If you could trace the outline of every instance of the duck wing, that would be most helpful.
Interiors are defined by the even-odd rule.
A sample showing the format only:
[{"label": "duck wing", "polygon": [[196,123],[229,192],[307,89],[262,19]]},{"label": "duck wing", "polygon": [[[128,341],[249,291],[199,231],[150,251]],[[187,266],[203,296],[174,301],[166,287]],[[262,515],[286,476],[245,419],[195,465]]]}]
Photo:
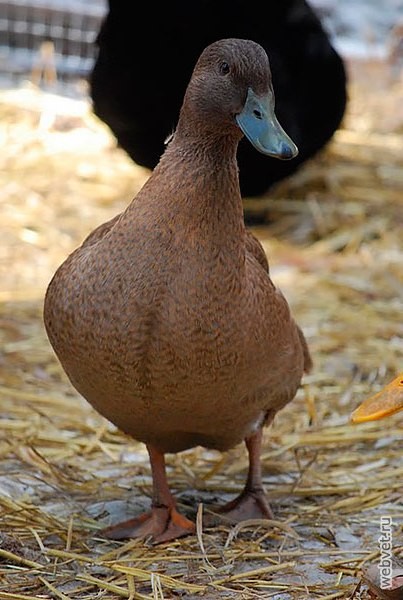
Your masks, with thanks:
[{"label": "duck wing", "polygon": [[263,268],[269,274],[269,265],[268,260],[262,245],[258,239],[254,236],[250,230],[246,229],[246,238],[245,236],[246,251],[250,253],[257,261]]},{"label": "duck wing", "polygon": [[121,214],[119,214],[114,217],[108,221],[100,225],[89,234],[82,243],[81,247],[86,247],[91,246],[102,239],[113,227],[120,218]]},{"label": "duck wing", "polygon": [[[262,245],[258,239],[254,236],[250,230],[246,230],[246,236],[245,240],[246,246],[246,251],[250,253],[264,269],[269,275],[269,267],[268,260]],[[305,337],[300,327],[295,323],[302,348],[304,357],[304,372],[309,373],[313,367],[313,363]]]}]

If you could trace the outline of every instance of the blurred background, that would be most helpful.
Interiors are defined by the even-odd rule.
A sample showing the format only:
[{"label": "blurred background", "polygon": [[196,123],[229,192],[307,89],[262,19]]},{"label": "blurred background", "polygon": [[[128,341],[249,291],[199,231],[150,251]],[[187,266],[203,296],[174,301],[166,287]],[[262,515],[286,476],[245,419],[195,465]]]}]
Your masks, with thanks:
[{"label": "blurred background", "polygon": [[[32,72],[41,61],[41,47],[46,40],[51,40],[54,46],[52,62],[56,69],[59,88],[65,92],[74,88],[74,83],[81,79],[86,79],[92,67],[96,54],[94,42],[103,19],[107,12],[107,0],[2,0],[0,4],[0,82],[3,87],[17,84],[32,77]],[[401,0],[356,0],[352,3],[348,0],[311,0],[310,5],[314,8],[331,37],[334,46],[343,56],[361,58],[370,57],[385,58],[395,52],[401,41],[401,31],[403,15],[403,5]]]},{"label": "blurred background", "polygon": [[[44,41],[51,40],[54,46],[52,62],[56,69],[60,89],[64,91],[74,88],[71,84],[82,78],[86,78],[91,70],[96,53],[94,41],[107,10],[107,0],[2,0],[0,4],[0,82],[3,87],[18,83],[32,76],[32,72],[41,61],[41,47]],[[371,56],[385,59],[399,43],[398,37],[401,32],[403,14],[403,4],[401,0],[356,0],[352,3],[348,0],[312,0],[310,3],[317,13],[329,34],[336,49],[344,56],[360,58]]]}]

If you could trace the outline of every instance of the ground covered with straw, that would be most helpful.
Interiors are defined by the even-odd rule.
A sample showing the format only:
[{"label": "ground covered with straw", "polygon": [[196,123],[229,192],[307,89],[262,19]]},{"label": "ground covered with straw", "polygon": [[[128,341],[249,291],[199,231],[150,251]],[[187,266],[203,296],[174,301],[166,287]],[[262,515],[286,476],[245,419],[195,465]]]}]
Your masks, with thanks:
[{"label": "ground covered with straw", "polygon": [[94,599],[255,598],[295,599],[370,598],[361,576],[369,564],[379,562],[380,517],[391,516],[394,555],[403,556],[403,422],[400,414],[379,422],[352,426],[349,415],[362,399],[373,393],[403,370],[403,84],[383,64],[350,64],[349,107],[342,127],[326,150],[264,198],[244,201],[248,213],[266,211],[267,225],[254,228],[269,255],[273,280],[282,288],[306,334],[315,363],[313,373],[306,377],[296,399],[278,415],[272,428],[266,431],[263,458],[264,483],[277,521],[202,529],[201,516],[211,505],[231,498],[242,489],[247,466],[246,451],[240,446],[223,455],[199,448],[168,458],[169,479],[184,512],[198,521],[197,535],[155,547],[137,541],[111,542],[97,534],[103,526],[140,512],[150,504],[151,474],[144,447],[120,433],[100,416],[74,391],[61,369],[46,338],[42,322],[43,293],[56,268],[93,228],[123,209],[150,174],[127,159],[105,127],[92,116],[89,103],[49,95],[29,87],[0,93],[0,197],[1,203],[0,288],[0,599],[26,600],[41,599],[80,600]]}]

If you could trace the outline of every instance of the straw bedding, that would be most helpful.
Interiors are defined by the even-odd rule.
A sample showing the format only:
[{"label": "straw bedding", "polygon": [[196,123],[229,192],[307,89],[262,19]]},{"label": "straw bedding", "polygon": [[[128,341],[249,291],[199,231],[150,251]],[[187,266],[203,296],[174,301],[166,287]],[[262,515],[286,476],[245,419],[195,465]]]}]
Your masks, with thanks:
[{"label": "straw bedding", "polygon": [[386,64],[350,63],[349,108],[342,127],[326,150],[265,198],[244,201],[248,214],[264,210],[268,224],[254,228],[269,255],[273,280],[282,288],[306,334],[316,364],[293,401],[265,434],[263,461],[264,484],[275,512],[275,523],[254,522],[205,530],[200,526],[202,514],[212,503],[229,499],[242,489],[247,463],[245,450],[241,446],[224,455],[199,448],[168,458],[169,479],[183,510],[198,521],[197,535],[153,548],[139,541],[115,542],[103,540],[96,532],[105,525],[143,509],[150,502],[151,474],[144,447],[120,433],[97,414],[72,388],[58,364],[46,338],[41,317],[44,290],[55,269],[91,229],[123,209],[150,174],[129,161],[102,124],[92,116],[88,102],[55,97],[30,87],[0,93],[0,134],[4,141],[0,162],[0,195],[3,213],[0,224],[0,333],[0,599],[87,599],[260,598],[293,599],[370,598],[361,578],[366,566],[379,560],[379,518],[385,514],[393,518],[394,555],[403,556],[403,428],[401,414],[379,422],[352,426],[348,418],[361,399],[378,390],[403,369],[403,134],[402,80],[392,76]]}]

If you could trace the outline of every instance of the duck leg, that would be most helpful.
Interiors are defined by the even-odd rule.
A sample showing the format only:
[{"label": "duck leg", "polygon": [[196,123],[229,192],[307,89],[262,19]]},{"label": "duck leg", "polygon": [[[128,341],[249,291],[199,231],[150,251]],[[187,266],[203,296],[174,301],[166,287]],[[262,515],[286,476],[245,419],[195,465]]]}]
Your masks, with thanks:
[{"label": "duck leg", "polygon": [[193,533],[195,529],[195,524],[179,513],[176,508],[176,502],[170,491],[166,475],[164,454],[152,446],[147,446],[151,466],[153,482],[153,493],[151,510],[133,519],[114,525],[103,530],[102,534],[107,537],[113,539],[136,538],[146,538],[150,537],[155,544],[175,539]]},{"label": "duck leg", "polygon": [[[246,483],[244,489],[238,497],[214,511],[221,515],[226,520],[236,523],[251,519],[273,519],[273,514],[263,489],[261,477],[261,464],[260,460],[262,436],[262,429],[260,429],[249,437],[244,440],[249,454],[249,468]],[[209,519],[207,519],[207,525],[209,525]]]}]

